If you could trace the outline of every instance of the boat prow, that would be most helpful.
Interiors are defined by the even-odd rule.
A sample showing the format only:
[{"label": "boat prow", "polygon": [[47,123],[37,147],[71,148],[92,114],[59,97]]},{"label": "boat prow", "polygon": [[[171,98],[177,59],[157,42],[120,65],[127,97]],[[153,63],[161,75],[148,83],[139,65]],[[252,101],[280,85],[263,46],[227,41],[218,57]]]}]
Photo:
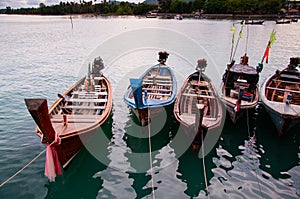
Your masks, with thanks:
[{"label": "boat prow", "polygon": [[[106,120],[109,116],[112,108],[112,88],[109,80],[99,71],[103,68],[98,63],[103,60],[95,59],[92,71],[89,69],[87,77],[81,79],[73,85],[62,94],[59,94],[57,99],[48,110],[47,101],[46,99],[25,99],[26,105],[29,111],[37,125],[36,132],[44,144],[49,145],[57,151],[59,162],[64,169],[81,148],[83,144],[87,141]],[[57,137],[61,141],[56,143]]]},{"label": "boat prow", "polygon": [[[179,93],[177,95],[176,100],[174,106],[174,114],[176,118],[184,127],[189,137],[195,137],[192,145],[195,152],[199,151],[199,147],[203,142],[206,143],[206,137],[210,137],[210,143],[214,137],[217,141],[221,132],[223,121],[223,114],[222,105],[216,90],[211,81],[204,73],[203,75],[204,69],[199,69],[187,77],[181,88]],[[206,65],[206,60],[202,59],[198,61],[198,65]],[[214,145],[205,144],[206,148],[205,151],[209,151],[212,150],[206,147],[208,146],[213,147]]]}]

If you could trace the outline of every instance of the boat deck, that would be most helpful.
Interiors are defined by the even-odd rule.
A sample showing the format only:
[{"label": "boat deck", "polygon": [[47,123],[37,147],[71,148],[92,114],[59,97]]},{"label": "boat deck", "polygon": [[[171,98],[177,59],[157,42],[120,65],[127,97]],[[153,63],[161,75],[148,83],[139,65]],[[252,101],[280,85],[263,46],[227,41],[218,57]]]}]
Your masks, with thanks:
[{"label": "boat deck", "polygon": [[216,96],[214,93],[212,85],[201,77],[201,81],[195,80],[199,77],[191,77],[190,77],[183,87],[179,96],[179,112],[177,115],[180,119],[186,123],[186,124],[191,125],[195,123],[196,115],[197,111],[197,104],[204,104],[204,114],[202,124],[209,127],[218,122],[219,113],[217,100]]},{"label": "boat deck", "polygon": [[[152,69],[143,78],[142,86],[143,94],[143,98],[145,98],[145,91],[147,94],[147,99],[152,100],[158,100],[165,101],[169,100],[173,93],[173,79],[172,75],[169,70],[169,68],[164,66],[160,66]],[[130,97],[133,98],[133,96],[131,93]]]},{"label": "boat deck", "polygon": [[290,80],[282,80],[279,78],[275,78],[269,82],[266,86],[265,93],[267,99],[271,101],[278,102],[284,102],[284,103],[288,101],[288,97],[290,94],[291,98],[291,99],[289,103],[295,105],[300,105],[300,77],[298,77],[298,79],[291,75],[287,76],[287,75],[282,76],[282,74],[280,77],[288,78]]},{"label": "boat deck", "polygon": [[[92,126],[97,126],[101,121],[104,118],[103,113],[107,107],[109,100],[108,86],[106,82],[103,77],[95,77],[90,81],[94,81],[90,84],[95,86],[90,86],[87,90],[86,80],[82,80],[77,86],[68,93],[64,94],[70,98],[61,99],[57,106],[53,108],[50,114],[51,121],[54,128],[57,133],[61,135],[67,135],[67,134],[81,131]],[[64,122],[64,116],[66,116],[66,120]]]}]

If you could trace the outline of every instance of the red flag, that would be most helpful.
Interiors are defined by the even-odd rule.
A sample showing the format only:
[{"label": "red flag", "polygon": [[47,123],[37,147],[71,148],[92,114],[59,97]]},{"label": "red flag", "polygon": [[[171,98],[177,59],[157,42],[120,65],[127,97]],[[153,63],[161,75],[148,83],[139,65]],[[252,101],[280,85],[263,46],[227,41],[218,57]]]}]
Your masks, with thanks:
[{"label": "red flag", "polygon": [[266,63],[268,63],[269,52],[270,46],[269,44],[266,49],[264,54],[263,59],[265,58],[266,59]]}]

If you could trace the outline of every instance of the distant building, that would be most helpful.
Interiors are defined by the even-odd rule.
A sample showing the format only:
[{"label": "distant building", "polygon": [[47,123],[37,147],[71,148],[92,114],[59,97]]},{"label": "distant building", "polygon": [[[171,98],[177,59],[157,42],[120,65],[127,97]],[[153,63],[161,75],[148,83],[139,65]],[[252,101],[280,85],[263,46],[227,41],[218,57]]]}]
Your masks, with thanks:
[{"label": "distant building", "polygon": [[292,9],[298,9],[299,11],[300,5],[300,0],[289,0],[285,2],[285,7],[287,10],[288,11]]}]

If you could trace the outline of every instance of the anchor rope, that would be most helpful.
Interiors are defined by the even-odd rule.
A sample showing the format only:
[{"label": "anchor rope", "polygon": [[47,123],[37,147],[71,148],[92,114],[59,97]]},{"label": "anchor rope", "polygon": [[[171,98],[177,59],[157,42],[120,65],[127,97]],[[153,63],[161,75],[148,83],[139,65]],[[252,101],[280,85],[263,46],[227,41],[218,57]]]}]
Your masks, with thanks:
[{"label": "anchor rope", "polygon": [[249,139],[251,137],[250,132],[249,122],[248,109],[246,109],[247,123],[247,127],[248,135]]},{"label": "anchor rope", "polygon": [[203,132],[201,136],[202,140],[201,146],[202,150],[201,148],[202,152],[202,158],[203,170],[205,183],[207,194],[208,199],[210,199],[210,197],[208,187],[207,181],[206,170],[205,164],[204,153],[204,145]]},{"label": "anchor rope", "polygon": [[150,117],[150,110],[148,107],[148,119],[147,117],[148,123],[148,136],[149,152],[149,157],[150,169],[151,179],[152,193],[152,197],[153,199],[157,198],[155,196],[154,181],[153,169],[152,160],[152,151],[151,136],[151,131],[149,119]]},{"label": "anchor rope", "polygon": [[6,180],[0,184],[0,188],[10,181],[15,177],[29,166],[43,154],[46,150],[46,148],[42,151],[28,163],[22,168]]}]

